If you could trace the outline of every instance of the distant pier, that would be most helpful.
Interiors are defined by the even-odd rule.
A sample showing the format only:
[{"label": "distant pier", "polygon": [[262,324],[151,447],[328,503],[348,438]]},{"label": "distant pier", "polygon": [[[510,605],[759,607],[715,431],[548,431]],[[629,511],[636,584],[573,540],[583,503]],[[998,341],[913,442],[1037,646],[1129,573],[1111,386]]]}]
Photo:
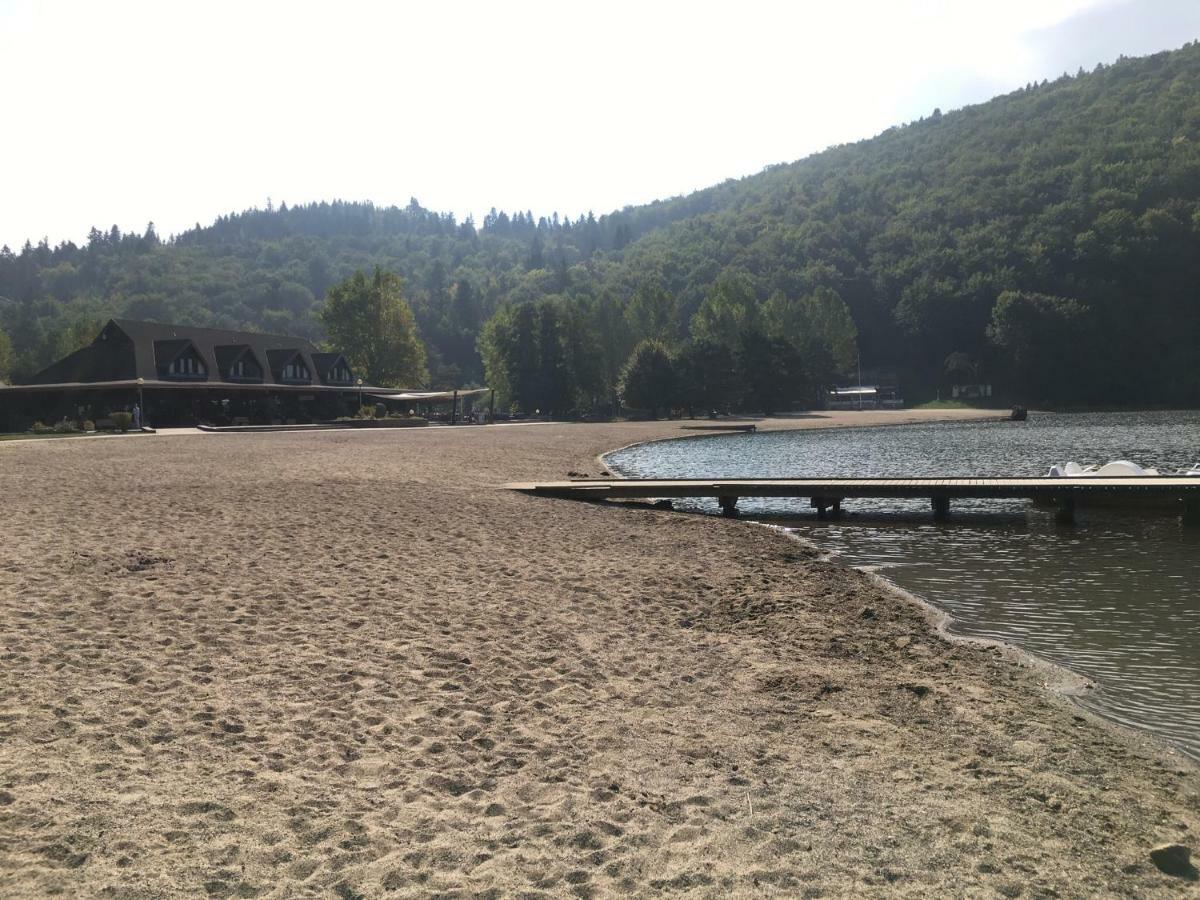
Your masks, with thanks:
[{"label": "distant pier", "polygon": [[565,481],[509,483],[506,488],[534,495],[584,500],[715,498],[726,516],[737,517],[737,502],[744,497],[790,498],[807,499],[820,518],[839,515],[846,499],[928,499],[934,519],[948,519],[954,500],[1029,499],[1053,505],[1058,520],[1066,525],[1074,521],[1076,506],[1095,500],[1117,508],[1123,500],[1135,505],[1149,501],[1168,507],[1176,503],[1186,525],[1200,525],[1200,476],[1135,476],[1110,478],[1084,477],[982,478],[964,477],[940,478],[669,479],[578,479]]}]

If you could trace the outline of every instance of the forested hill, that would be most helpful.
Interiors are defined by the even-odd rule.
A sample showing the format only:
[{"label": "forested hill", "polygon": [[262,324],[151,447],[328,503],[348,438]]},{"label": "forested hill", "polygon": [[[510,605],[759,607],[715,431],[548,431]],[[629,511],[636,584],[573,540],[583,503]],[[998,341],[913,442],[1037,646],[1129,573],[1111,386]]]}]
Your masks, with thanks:
[{"label": "forested hill", "polygon": [[85,246],[34,244],[0,256],[0,324],[12,339],[18,376],[71,347],[107,315],[321,335],[315,312],[327,288],[357,269],[378,265],[399,272],[431,356],[431,373],[441,384],[485,378],[476,345],[485,321],[531,301],[571,324],[561,343],[595,348],[553,361],[572,404],[609,394],[622,362],[640,337],[655,336],[678,348],[699,331],[716,340],[761,317],[783,339],[788,330],[821,327],[786,310],[818,295],[823,310],[836,300],[851,312],[863,368],[899,370],[910,399],[953,381],[986,380],[1025,403],[1200,404],[1200,43],[1024,88],[986,103],[891,129],[884,134],[679,198],[576,221],[500,212],[474,224],[424,210],[341,203],[249,210],[164,241],[154,235],[94,231]]}]

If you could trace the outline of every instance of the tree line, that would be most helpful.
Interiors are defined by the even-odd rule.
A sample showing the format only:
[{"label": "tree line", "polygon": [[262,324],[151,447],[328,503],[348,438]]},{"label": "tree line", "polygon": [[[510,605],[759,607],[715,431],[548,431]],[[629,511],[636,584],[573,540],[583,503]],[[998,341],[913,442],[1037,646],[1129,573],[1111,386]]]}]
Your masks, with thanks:
[{"label": "tree line", "polygon": [[[1200,370],[1193,364],[1200,325],[1200,44],[1027,86],[983,104],[901,125],[875,137],[688,195],[598,216],[563,217],[492,211],[479,225],[421,208],[328,203],[249,210],[162,240],[151,226],[139,233],[94,230],[83,245],[37,243],[0,251],[0,329],[9,337],[8,370],[20,378],[89,338],[106,315],[299,334],[319,341],[332,337],[320,313],[332,288],[360,271],[395,272],[426,352],[428,383],[439,388],[494,382],[520,407],[585,410],[615,403],[634,349],[644,341],[660,342],[682,383],[695,381],[690,356],[707,356],[716,370],[737,373],[732,384],[713,393],[750,406],[805,401],[821,382],[848,377],[852,364],[895,370],[910,401],[968,379],[994,383],[1000,396],[1023,403],[1200,405]],[[767,359],[789,398],[768,398],[754,366]]]}]

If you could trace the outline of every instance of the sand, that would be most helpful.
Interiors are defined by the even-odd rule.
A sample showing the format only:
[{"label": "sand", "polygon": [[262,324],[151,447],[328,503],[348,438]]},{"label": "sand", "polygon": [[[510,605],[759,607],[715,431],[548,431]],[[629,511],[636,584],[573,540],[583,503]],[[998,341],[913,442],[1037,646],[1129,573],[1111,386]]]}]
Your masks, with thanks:
[{"label": "sand", "polygon": [[[1196,767],[1147,738],[1105,725],[1044,686],[1048,673],[1016,655],[945,641],[921,606],[765,527],[656,510],[535,498],[496,489],[501,482],[600,472],[595,454],[631,442],[681,434],[678,423],[433,428],[392,432],[172,436],[0,445],[0,658],[0,895],[171,897],[588,896],[613,894],[991,896],[1173,895],[1196,886],[1158,871],[1147,857],[1152,846],[1175,840],[1196,849],[1200,784]],[[769,428],[897,421],[915,414],[850,414],[769,424]]]}]

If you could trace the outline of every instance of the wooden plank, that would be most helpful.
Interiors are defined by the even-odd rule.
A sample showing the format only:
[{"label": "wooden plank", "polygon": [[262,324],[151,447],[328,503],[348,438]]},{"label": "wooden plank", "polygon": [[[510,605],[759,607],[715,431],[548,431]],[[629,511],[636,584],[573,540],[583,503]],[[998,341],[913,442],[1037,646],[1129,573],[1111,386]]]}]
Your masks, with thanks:
[{"label": "wooden plank", "polygon": [[929,497],[932,490],[944,496],[983,498],[1022,498],[1066,495],[1082,497],[1092,494],[1154,495],[1184,499],[1200,496],[1200,477],[1147,476],[1143,477],[1094,479],[1066,478],[919,478],[739,479],[718,480],[708,479],[596,479],[546,482],[514,482],[503,487],[523,492],[595,499],[605,494],[627,498],[674,497],[758,496],[785,497],[837,496],[848,497]]}]

